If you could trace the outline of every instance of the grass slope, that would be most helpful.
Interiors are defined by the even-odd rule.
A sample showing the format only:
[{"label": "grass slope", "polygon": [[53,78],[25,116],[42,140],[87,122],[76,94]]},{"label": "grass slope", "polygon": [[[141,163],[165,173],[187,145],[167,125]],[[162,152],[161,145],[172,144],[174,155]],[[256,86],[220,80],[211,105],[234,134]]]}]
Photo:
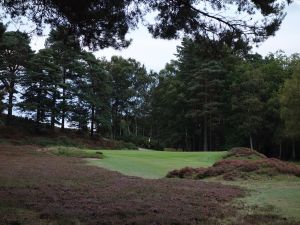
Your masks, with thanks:
[{"label": "grass slope", "polygon": [[[89,160],[89,164],[102,167],[111,170],[120,172],[123,174],[131,176],[136,176],[144,178],[161,178],[165,176],[167,172],[173,169],[178,169],[186,166],[195,167],[206,167],[210,166],[222,158],[225,154],[225,152],[171,152],[149,151],[144,151],[108,150],[102,150],[104,158],[100,160]],[[91,152],[91,150],[87,150],[85,151]]]},{"label": "grass slope", "polygon": [[278,214],[289,218],[293,218],[300,222],[300,179],[296,177],[290,176],[280,176],[282,177],[277,177],[270,180],[265,180],[257,182],[236,182],[232,183],[232,184],[252,190],[251,194],[244,199],[247,205],[253,206],[258,205],[264,207],[271,207]]}]

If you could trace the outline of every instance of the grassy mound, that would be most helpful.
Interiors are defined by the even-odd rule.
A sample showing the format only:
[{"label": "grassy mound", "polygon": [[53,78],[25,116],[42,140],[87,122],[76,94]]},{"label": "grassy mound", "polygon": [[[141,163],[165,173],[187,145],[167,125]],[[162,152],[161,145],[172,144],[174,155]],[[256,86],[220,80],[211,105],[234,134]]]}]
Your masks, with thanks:
[{"label": "grassy mound", "polygon": [[235,147],[237,148],[233,148],[222,158],[226,159],[237,160],[252,160],[265,159],[268,158],[264,155],[254,150],[252,150],[248,148],[240,147]]},{"label": "grassy mound", "polygon": [[224,180],[247,179],[254,178],[258,178],[264,176],[268,176],[270,177],[278,175],[294,175],[300,177],[300,167],[296,165],[276,159],[267,157],[253,150],[245,148],[234,148],[221,160],[215,163],[212,167],[206,168],[192,168],[186,167],[182,169],[170,171],[167,175],[168,178],[178,177],[179,178],[202,179],[204,178],[221,176]]}]

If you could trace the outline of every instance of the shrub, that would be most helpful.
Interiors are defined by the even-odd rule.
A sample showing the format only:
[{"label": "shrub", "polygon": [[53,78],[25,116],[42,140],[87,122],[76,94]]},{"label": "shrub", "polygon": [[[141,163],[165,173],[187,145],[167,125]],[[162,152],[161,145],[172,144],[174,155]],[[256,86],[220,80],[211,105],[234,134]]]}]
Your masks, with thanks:
[{"label": "shrub", "polygon": [[96,158],[100,159],[103,158],[103,153],[99,151],[85,151],[77,148],[69,147],[58,147],[55,151],[54,149],[54,153],[59,156],[73,157],[84,158]]}]

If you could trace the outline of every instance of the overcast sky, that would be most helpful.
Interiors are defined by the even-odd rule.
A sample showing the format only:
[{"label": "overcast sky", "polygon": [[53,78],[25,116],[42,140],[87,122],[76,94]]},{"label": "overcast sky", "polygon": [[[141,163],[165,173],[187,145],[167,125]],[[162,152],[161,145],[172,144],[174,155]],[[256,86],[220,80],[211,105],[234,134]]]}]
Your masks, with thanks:
[{"label": "overcast sky", "polygon": [[[134,31],[127,36],[133,39],[132,44],[126,49],[119,51],[110,48],[95,52],[96,57],[105,57],[109,59],[114,55],[119,55],[127,58],[131,57],[137,60],[146,66],[148,70],[158,71],[164,67],[166,63],[175,58],[174,54],[176,53],[176,46],[180,44],[180,40],[169,40],[153,39],[146,28],[142,27]],[[296,52],[300,53],[300,4],[300,0],[294,0],[296,1],[287,8],[287,15],[280,29],[276,34],[275,37],[271,37],[257,48],[252,51],[265,55],[271,52],[274,52],[280,49],[284,51],[288,54],[296,53]],[[32,43],[32,47],[35,51],[43,47],[45,37],[34,37]]]}]

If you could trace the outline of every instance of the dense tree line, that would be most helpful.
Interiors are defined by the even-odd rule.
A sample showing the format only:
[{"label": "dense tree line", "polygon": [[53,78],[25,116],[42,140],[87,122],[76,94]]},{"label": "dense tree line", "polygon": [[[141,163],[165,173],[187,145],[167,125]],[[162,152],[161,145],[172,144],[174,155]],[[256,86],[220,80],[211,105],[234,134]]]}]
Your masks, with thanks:
[{"label": "dense tree line", "polygon": [[35,53],[29,48],[30,39],[26,34],[19,32],[2,32],[0,44],[0,77],[2,85],[3,109],[7,109],[7,116],[6,125],[10,123],[13,110],[17,110],[17,115],[25,116],[34,120],[38,131],[47,123],[53,129],[58,126],[63,130],[67,127],[75,128],[83,132],[89,131],[91,136],[97,134],[108,137],[119,138],[132,135],[138,136],[142,126],[141,117],[147,114],[148,107],[149,92],[154,83],[154,76],[152,72],[148,73],[144,66],[135,60],[118,57],[112,57],[110,61],[103,59],[97,59],[92,53],[82,50],[78,39],[62,26],[51,31],[44,48]]},{"label": "dense tree line", "polygon": [[159,73],[149,72],[136,60],[114,56],[110,60],[98,59],[91,53],[83,50],[77,37],[65,27],[59,27],[51,31],[44,48],[35,53],[29,48],[30,38],[25,34],[18,31],[14,32],[5,31],[5,26],[0,27],[0,72],[2,105],[0,109],[8,111],[6,123],[9,125],[13,110],[18,110],[20,115],[32,118],[35,122],[37,132],[46,125],[52,129],[59,127],[63,131],[67,127],[76,128],[77,131],[114,139],[122,139],[146,147],[160,148],[167,147],[193,151],[226,149],[232,146],[249,146],[272,156],[296,158],[300,134],[299,113],[300,57],[296,54],[289,57],[280,52],[263,57],[257,54],[250,54],[248,46],[242,41],[239,46],[231,46],[223,41],[204,38],[191,39],[186,37],[177,51],[177,59],[170,62]]},{"label": "dense tree line", "polygon": [[177,55],[177,60],[171,62],[159,73],[159,82],[153,91],[152,100],[152,115],[156,124],[153,133],[155,138],[160,139],[165,145],[186,150],[208,150],[225,149],[235,146],[245,146],[257,149],[271,156],[297,158],[297,144],[299,140],[299,69],[300,57],[297,53],[288,58],[282,51],[265,57],[231,48],[217,41],[202,39],[196,42],[186,38],[178,48]]}]

